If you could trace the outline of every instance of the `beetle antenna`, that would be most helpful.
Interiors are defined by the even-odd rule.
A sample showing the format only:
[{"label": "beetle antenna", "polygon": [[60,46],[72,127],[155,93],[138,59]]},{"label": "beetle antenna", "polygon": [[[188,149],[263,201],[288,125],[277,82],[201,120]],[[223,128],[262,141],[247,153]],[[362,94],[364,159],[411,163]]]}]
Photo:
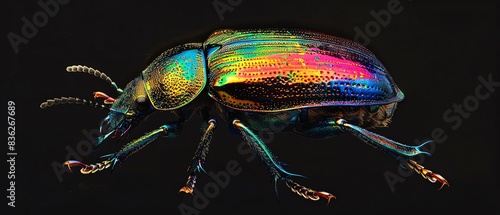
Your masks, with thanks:
[{"label": "beetle antenna", "polygon": [[45,109],[45,108],[57,105],[68,104],[72,104],[89,105],[96,108],[104,109],[109,110],[110,108],[109,106],[103,105],[89,100],[77,98],[75,97],[59,97],[61,98],[57,98],[49,99],[44,102],[40,104],[40,108]]},{"label": "beetle antenna", "polygon": [[90,67],[79,65],[71,65],[73,66],[68,66],[66,69],[67,72],[80,72],[87,73],[100,78],[104,80],[113,86],[117,91],[120,95],[123,91],[123,90],[117,86],[115,82],[111,80],[111,78],[104,73],[103,73],[98,70],[94,69]]}]

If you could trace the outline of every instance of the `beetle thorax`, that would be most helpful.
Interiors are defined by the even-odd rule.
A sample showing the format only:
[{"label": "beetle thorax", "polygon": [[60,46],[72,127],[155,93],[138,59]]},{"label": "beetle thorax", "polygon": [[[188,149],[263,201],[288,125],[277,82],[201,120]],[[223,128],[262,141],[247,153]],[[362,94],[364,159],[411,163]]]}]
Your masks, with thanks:
[{"label": "beetle thorax", "polygon": [[163,53],[151,63],[149,67],[142,72],[143,79],[146,91],[155,109],[162,110],[170,110],[179,108],[189,103],[195,99],[204,88],[206,83],[205,58],[201,44],[187,44],[170,49]]}]

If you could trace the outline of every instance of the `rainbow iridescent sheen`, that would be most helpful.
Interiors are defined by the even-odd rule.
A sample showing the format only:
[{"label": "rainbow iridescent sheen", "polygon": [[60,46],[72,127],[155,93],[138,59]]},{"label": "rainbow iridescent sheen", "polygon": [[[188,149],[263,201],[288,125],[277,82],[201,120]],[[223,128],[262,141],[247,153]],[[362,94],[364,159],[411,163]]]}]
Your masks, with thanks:
[{"label": "rainbow iridescent sheen", "polygon": [[209,93],[211,97],[226,106],[240,110],[270,112],[308,107],[331,106],[357,106],[385,104],[401,101],[405,97],[395,84],[386,69],[372,53],[360,45],[344,39],[323,34],[303,31],[274,30],[247,30],[241,31],[223,30],[215,33],[204,43],[204,47],[218,47],[207,56],[208,65],[210,69],[209,84]]},{"label": "rainbow iridescent sheen", "polygon": [[143,71],[142,75],[144,80],[146,91],[154,107],[159,110],[169,110],[181,107],[187,104],[196,98],[204,88],[206,84],[205,56],[201,44],[192,43],[175,47],[164,52],[158,57]]}]

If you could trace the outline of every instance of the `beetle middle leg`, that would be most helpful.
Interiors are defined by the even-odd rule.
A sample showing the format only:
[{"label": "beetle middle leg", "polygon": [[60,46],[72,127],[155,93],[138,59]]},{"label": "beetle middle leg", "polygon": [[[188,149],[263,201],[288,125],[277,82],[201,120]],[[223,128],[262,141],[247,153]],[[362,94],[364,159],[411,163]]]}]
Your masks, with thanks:
[{"label": "beetle middle leg", "polygon": [[186,183],[185,186],[180,189],[179,192],[183,192],[185,193],[192,194],[195,186],[196,180],[196,172],[202,170],[205,172],[202,166],[204,162],[209,150],[209,146],[211,141],[213,132],[217,124],[215,119],[209,119],[203,135],[195,153],[192,159],[191,165],[187,168],[190,174]]},{"label": "beetle middle leg", "polygon": [[284,180],[287,186],[294,192],[303,197],[307,199],[315,200],[315,201],[320,199],[320,197],[327,199],[328,203],[332,198],[336,198],[331,194],[324,191],[318,191],[308,188],[297,183],[288,178],[291,176],[302,176],[288,172],[281,167],[280,163],[258,136],[254,133],[239,120],[235,118],[232,122],[233,126],[240,131],[250,148],[254,150],[263,162],[275,181],[275,190],[277,194],[277,189],[276,182],[279,180]]}]

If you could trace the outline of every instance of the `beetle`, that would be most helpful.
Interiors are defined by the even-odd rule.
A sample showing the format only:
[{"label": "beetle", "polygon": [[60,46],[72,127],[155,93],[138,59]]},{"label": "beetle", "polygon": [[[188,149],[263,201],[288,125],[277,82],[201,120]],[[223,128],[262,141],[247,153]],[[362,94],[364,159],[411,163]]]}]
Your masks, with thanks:
[{"label": "beetle", "polygon": [[201,115],[203,134],[188,169],[189,174],[186,185],[179,191],[192,194],[196,183],[196,173],[202,171],[217,122],[213,112],[218,112],[233,132],[242,136],[248,145],[259,157],[276,183],[281,180],[294,192],[307,199],[316,200],[323,198],[329,202],[335,196],[327,192],[312,189],[301,185],[292,180],[291,176],[302,176],[287,171],[256,133],[267,129],[271,123],[285,125],[278,132],[293,132],[314,139],[330,138],[347,132],[357,137],[366,143],[391,155],[401,165],[415,171],[429,181],[442,183],[440,188],[450,184],[444,177],[425,168],[409,158],[421,154],[430,154],[421,148],[430,141],[417,146],[406,145],[371,132],[366,129],[388,126],[398,103],[403,100],[404,94],[397,86],[387,70],[371,51],[353,41],[312,31],[288,29],[255,29],[237,30],[225,29],[213,32],[205,42],[180,45],[165,51],[157,58],[122,90],[106,74],[87,66],[69,66],[66,71],[88,73],[107,81],[115,88],[119,95],[116,99],[101,92],[94,92],[94,99],[104,99],[103,104],[74,97],[63,97],[45,100],[39,107],[44,108],[60,104],[84,104],[110,111],[100,125],[100,135],[95,141],[96,148],[110,136],[122,136],[129,133],[142,119],[156,111],[170,111],[178,117],[176,121],[167,123],[152,131],[126,144],[117,152],[102,156],[103,161],[93,164],[86,164],[80,161],[69,160],[64,163],[68,168],[80,167],[80,172],[84,174],[94,173],[113,167],[161,136],[174,137],[180,133],[184,123],[194,113]]}]

